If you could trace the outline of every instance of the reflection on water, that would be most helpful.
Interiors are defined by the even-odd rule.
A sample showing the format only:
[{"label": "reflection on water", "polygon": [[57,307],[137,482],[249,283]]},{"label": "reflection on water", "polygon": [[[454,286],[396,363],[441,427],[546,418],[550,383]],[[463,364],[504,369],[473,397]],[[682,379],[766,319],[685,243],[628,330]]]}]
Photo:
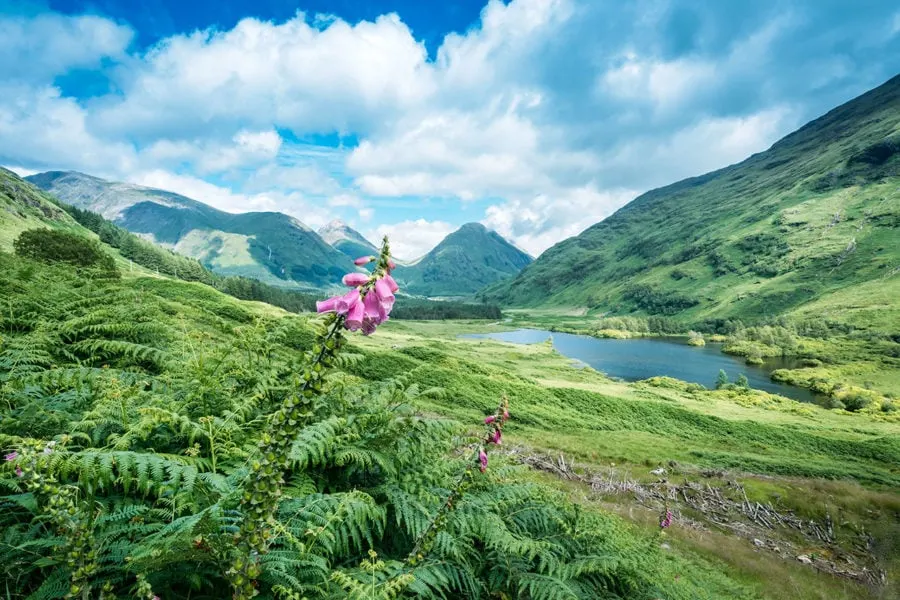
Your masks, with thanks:
[{"label": "reflection on water", "polygon": [[805,402],[816,402],[816,397],[810,390],[771,381],[769,374],[772,370],[797,366],[792,359],[768,359],[763,366],[746,365],[742,359],[721,353],[721,344],[710,343],[703,347],[695,347],[673,339],[645,338],[623,340],[613,339],[601,339],[585,336],[531,329],[520,329],[515,331],[481,334],[467,334],[459,337],[472,338],[489,338],[507,342],[529,344],[546,341],[552,334],[554,348],[567,357],[578,360],[612,377],[634,382],[656,376],[667,376],[713,388],[720,369],[727,373],[732,382],[742,373],[748,378],[751,387]]}]

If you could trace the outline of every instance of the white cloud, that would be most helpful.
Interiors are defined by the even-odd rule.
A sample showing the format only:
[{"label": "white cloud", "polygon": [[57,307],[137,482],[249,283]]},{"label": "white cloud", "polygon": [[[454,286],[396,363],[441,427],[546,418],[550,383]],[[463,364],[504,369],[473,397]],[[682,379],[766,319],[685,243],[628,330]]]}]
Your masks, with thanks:
[{"label": "white cloud", "polygon": [[365,237],[370,240],[381,240],[385,235],[389,237],[392,253],[396,256],[408,261],[420,258],[435,246],[445,237],[458,228],[450,223],[441,221],[428,221],[424,219],[417,219],[391,224],[385,224],[369,230],[365,233]]},{"label": "white cloud", "polygon": [[170,165],[191,164],[199,174],[214,174],[240,167],[244,168],[263,165],[275,159],[282,144],[282,139],[275,130],[255,131],[241,130],[235,134],[228,143],[220,143],[214,140],[195,140],[191,141],[162,139],[153,143],[142,153],[144,157],[160,165]]},{"label": "white cloud", "polygon": [[322,29],[308,23],[301,12],[296,17],[280,24],[243,18],[231,31],[200,31],[168,38],[149,51],[132,69],[119,75],[124,95],[96,101],[96,126],[107,133],[125,129],[141,137],[192,138],[204,132],[218,132],[238,127],[261,128],[274,123],[302,132],[366,132],[397,111],[428,96],[433,89],[424,48],[395,14],[354,25],[335,19]]},{"label": "white cloud", "polygon": [[92,133],[87,125],[85,111],[76,100],[62,96],[57,88],[50,86],[32,86],[24,83],[0,82],[0,160],[38,169],[49,167],[79,168],[102,176],[110,174],[132,172],[137,166],[137,157],[133,146],[125,141],[101,139]]},{"label": "white cloud", "polygon": [[[801,122],[879,82],[900,68],[900,13],[859,6],[834,23],[816,0],[763,0],[753,3],[674,8],[667,2],[612,3],[587,0],[489,0],[472,29],[447,36],[430,62],[424,46],[395,14],[351,25],[337,18],[307,18],[301,13],[281,23],[242,19],[233,29],[197,31],[164,39],[151,48],[130,52],[131,28],[97,16],[0,17],[0,161],[28,169],[65,168],[172,189],[229,211],[281,210],[315,226],[339,215],[365,222],[376,240],[381,229],[394,233],[399,255],[412,258],[423,254],[477,206],[489,206],[482,220],[534,254],[597,221],[641,191],[729,164],[761,150]],[[81,99],[64,96],[64,74],[87,68],[117,91]],[[347,141],[348,147],[327,148],[298,140],[317,139],[317,133]],[[671,27],[674,13],[687,13],[697,27]],[[381,226],[378,219],[399,221],[409,214],[428,218]],[[408,212],[419,201],[427,212]]]},{"label": "white cloud", "polygon": [[21,177],[26,177],[41,172],[38,170],[30,169],[12,165],[3,165],[3,167],[10,171],[14,172],[16,174]]},{"label": "white cloud", "polygon": [[46,13],[31,17],[0,14],[0,73],[0,80],[22,79],[44,83],[49,77],[62,74],[74,68],[84,69],[98,67],[104,58],[122,58],[134,34],[130,28],[101,17],[89,15],[71,17],[53,13]]},{"label": "white cloud", "polygon": [[501,204],[492,205],[487,209],[484,224],[514,242],[521,248],[535,256],[562,239],[577,235],[587,228],[608,216],[635,197],[637,193],[632,190],[621,189],[601,192],[592,186],[585,187],[562,191],[556,196],[541,195],[511,200]]}]

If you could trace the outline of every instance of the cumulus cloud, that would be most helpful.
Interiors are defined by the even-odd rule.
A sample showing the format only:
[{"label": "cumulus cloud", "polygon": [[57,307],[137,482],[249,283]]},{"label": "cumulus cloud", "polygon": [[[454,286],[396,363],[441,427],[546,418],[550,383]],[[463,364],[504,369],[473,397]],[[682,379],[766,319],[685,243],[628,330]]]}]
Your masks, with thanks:
[{"label": "cumulus cloud", "polygon": [[4,15],[0,12],[0,67],[0,80],[22,79],[44,83],[50,77],[63,74],[72,69],[85,69],[99,67],[104,58],[116,59],[124,57],[133,36],[131,28],[101,17],[89,15],[72,17],[51,13],[29,16]]}]

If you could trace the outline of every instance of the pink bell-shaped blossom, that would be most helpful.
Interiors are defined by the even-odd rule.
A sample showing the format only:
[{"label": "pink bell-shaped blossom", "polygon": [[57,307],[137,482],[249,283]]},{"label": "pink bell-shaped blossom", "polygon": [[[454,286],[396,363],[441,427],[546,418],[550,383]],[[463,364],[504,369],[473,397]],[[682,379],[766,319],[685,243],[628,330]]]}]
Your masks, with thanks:
[{"label": "pink bell-shaped blossom", "polygon": [[339,297],[332,297],[322,301],[317,301],[316,304],[317,313],[332,312],[336,310],[336,306],[338,301],[339,301]]},{"label": "pink bell-shaped blossom", "polygon": [[496,419],[496,417],[492,415],[485,418],[484,421],[485,424],[489,424],[493,423]]},{"label": "pink bell-shaped blossom", "polygon": [[347,313],[345,321],[345,327],[351,331],[358,331],[362,326],[365,313],[365,308],[362,301],[358,301],[352,306],[351,306]]},{"label": "pink bell-shaped blossom", "polygon": [[13,461],[17,459],[19,455],[17,451],[14,451],[4,456],[5,460],[5,461],[9,462]]},{"label": "pink bell-shaped blossom", "polygon": [[358,304],[362,305],[359,289],[355,288],[350,290],[345,294],[338,297],[335,306],[335,311],[339,314],[348,314],[352,307]]},{"label": "pink bell-shaped blossom", "polygon": [[392,293],[396,293],[399,289],[399,286],[390,274],[386,274],[383,279],[388,286],[388,288]]},{"label": "pink bell-shaped blossom", "polygon": [[494,444],[499,445],[502,443],[502,436],[501,431],[500,429],[496,429],[491,437],[490,441]]},{"label": "pink bell-shaped blossom", "polygon": [[387,318],[387,313],[377,293],[370,290],[365,296],[363,302],[365,310],[365,318],[369,319],[375,322],[376,325],[380,324]]},{"label": "pink bell-shaped blossom", "polygon": [[17,466],[15,470],[16,476],[18,477],[22,477],[23,475],[23,471],[20,466]]},{"label": "pink bell-shaped blossom", "polygon": [[484,449],[482,447],[479,451],[478,459],[480,464],[480,470],[483,474],[485,472],[488,464],[488,457]]},{"label": "pink bell-shaped blossom", "polygon": [[360,273],[349,273],[343,277],[342,281],[345,286],[352,287],[357,287],[364,284],[368,282],[369,278],[368,274]]},{"label": "pink bell-shaped blossom", "polygon": [[388,262],[388,270],[391,271],[395,269],[396,267],[396,263],[392,260],[389,259]]},{"label": "pink bell-shaped blossom", "polygon": [[367,264],[375,260],[375,256],[364,256],[355,259],[354,262],[355,265],[360,266]]},{"label": "pink bell-shaped blossom", "polygon": [[379,299],[383,301],[389,298],[393,301],[393,292],[387,282],[386,278],[380,278],[376,280],[374,288],[377,295]]}]

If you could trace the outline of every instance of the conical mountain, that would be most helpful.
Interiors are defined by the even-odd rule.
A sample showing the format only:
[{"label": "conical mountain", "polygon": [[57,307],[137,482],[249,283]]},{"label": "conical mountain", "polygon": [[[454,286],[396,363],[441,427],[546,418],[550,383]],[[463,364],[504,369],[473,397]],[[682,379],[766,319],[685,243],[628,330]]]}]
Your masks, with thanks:
[{"label": "conical mountain", "polygon": [[396,277],[409,293],[433,297],[471,295],[487,285],[509,277],[519,272],[532,261],[531,257],[498,234],[479,223],[468,223],[449,235],[427,254],[411,265],[398,267]]},{"label": "conical mountain", "polygon": [[347,225],[344,221],[337,219],[320,228],[317,232],[321,238],[335,249],[353,259],[366,255],[377,254],[379,250],[361,234]]},{"label": "conical mountain", "polygon": [[197,258],[215,272],[225,275],[239,275],[255,278],[270,284],[285,286],[318,286],[337,282],[350,265],[346,257],[321,239],[318,234],[295,218],[276,212],[227,213],[190,198],[168,191],[106,180],[76,172],[51,171],[25,178],[68,204],[99,213],[119,225],[185,255]]},{"label": "conical mountain", "polygon": [[900,322],[900,125],[900,75],[802,127],[764,151],[736,165],[645,193],[605,220],[551,248],[515,278],[485,290],[482,297],[508,305],[581,307],[608,314],[638,313],[677,316],[686,321],[728,318],[758,319],[793,312],[862,324]]}]

